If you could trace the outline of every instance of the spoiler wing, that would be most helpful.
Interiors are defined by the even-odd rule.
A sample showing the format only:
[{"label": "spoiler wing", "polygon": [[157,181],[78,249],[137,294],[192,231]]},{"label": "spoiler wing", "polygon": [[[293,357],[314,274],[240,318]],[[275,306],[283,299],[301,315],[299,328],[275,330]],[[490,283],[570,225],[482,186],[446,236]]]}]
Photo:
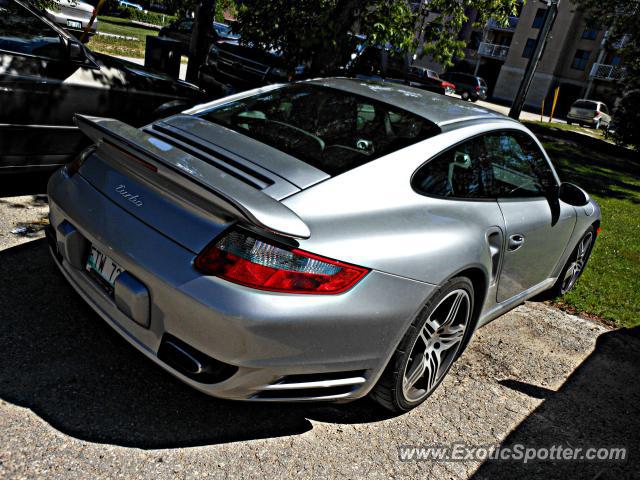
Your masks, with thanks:
[{"label": "spoiler wing", "polygon": [[[251,223],[270,232],[294,238],[307,239],[310,235],[310,229],[299,216],[286,206],[252,186],[201,160],[167,143],[163,140],[115,119],[75,114],[74,121],[81,131],[97,144],[108,143],[137,157],[156,168],[157,172],[147,169],[146,176],[159,175],[164,179],[199,197],[239,216]],[[198,168],[192,168],[196,164]]]}]

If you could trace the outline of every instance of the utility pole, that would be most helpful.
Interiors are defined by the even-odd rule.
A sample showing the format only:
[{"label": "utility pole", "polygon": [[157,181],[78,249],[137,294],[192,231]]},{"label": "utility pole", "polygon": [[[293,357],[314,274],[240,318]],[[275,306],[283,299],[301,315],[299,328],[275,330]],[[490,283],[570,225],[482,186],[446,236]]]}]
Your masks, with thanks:
[{"label": "utility pole", "polygon": [[549,33],[552,27],[558,12],[558,7],[560,0],[546,0],[548,8],[545,14],[544,21],[537,38],[534,50],[525,70],[524,76],[512,105],[511,109],[509,113],[509,117],[518,120],[534,76],[534,74],[547,41]]}]

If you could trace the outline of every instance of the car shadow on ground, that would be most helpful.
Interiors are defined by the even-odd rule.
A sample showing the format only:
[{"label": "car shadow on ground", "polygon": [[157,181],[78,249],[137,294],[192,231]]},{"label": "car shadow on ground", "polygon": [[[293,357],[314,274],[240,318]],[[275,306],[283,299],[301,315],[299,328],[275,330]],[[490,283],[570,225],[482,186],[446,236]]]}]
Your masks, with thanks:
[{"label": "car shadow on ground", "polygon": [[312,428],[311,419],[327,422],[348,423],[374,422],[392,417],[384,410],[367,399],[344,405],[324,404],[258,404],[219,400],[193,390],[162,370],[133,348],[94,313],[72,289],[50,259],[45,240],[37,240],[0,252],[0,353],[0,399],[30,409],[59,431],[83,440],[147,449],[197,446],[304,433]]},{"label": "car shadow on ground", "polygon": [[0,198],[5,197],[9,197],[25,195],[33,195],[46,194],[47,187],[47,183],[53,171],[47,171],[45,172],[17,173],[5,174],[0,174]]},{"label": "car shadow on ground", "polygon": [[640,363],[640,326],[633,329],[621,329],[605,333],[599,336],[594,350],[571,375],[557,392],[526,383],[509,380],[500,381],[502,385],[536,398],[544,399],[543,403],[502,441],[501,447],[511,447],[520,444],[528,448],[550,447],[554,445],[583,448],[623,447],[627,449],[627,459],[623,462],[594,461],[590,462],[560,461],[534,461],[524,464],[520,462],[488,460],[476,472],[472,479],[480,480],[498,478],[554,479],[558,478],[607,479],[637,478],[640,471],[640,382],[638,378],[638,367]]}]

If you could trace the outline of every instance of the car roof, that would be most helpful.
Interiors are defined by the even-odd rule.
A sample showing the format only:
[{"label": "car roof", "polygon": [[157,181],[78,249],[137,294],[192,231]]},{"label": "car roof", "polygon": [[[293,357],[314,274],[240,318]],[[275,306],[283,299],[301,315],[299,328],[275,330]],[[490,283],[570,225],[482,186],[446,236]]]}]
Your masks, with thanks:
[{"label": "car roof", "polygon": [[341,90],[366,97],[392,105],[420,116],[434,123],[439,126],[472,120],[487,119],[511,120],[510,118],[496,112],[459,99],[400,84],[377,81],[343,78],[324,78],[311,80],[307,82],[317,85]]}]

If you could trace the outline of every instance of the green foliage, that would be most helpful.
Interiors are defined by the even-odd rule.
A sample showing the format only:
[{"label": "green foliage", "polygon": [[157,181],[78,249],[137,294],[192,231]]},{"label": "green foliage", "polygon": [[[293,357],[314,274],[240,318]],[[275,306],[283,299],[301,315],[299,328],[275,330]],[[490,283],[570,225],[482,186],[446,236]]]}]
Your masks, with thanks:
[{"label": "green foliage", "polygon": [[115,13],[119,17],[146,23],[159,26],[164,26],[176,20],[175,16],[154,12],[148,12],[126,7],[119,7]]},{"label": "green foliage", "polygon": [[[515,13],[518,0],[432,0],[417,7],[405,0],[272,0],[268,2],[261,0],[244,0],[239,9],[240,31],[243,41],[284,52],[292,67],[301,63],[308,63],[312,71],[320,73],[333,71],[337,65],[343,64],[352,51],[355,41],[350,34],[357,33],[365,35],[371,44],[390,45],[403,52],[411,52],[421,47],[422,52],[445,66],[451,65],[454,58],[462,58],[464,43],[457,38],[463,25],[468,19],[468,9],[475,8],[480,14],[479,23],[491,17],[506,23],[508,16]],[[430,12],[429,22],[424,21]]]},{"label": "green foliage", "polygon": [[527,124],[542,141],[562,180],[575,183],[587,190],[600,205],[602,212],[602,233],[598,238],[587,268],[574,288],[558,300],[559,305],[571,311],[590,314],[610,320],[618,326],[634,327],[640,325],[640,242],[637,233],[640,228],[640,165],[632,160],[638,155],[633,152],[582,134],[558,129],[559,124],[534,122]]},{"label": "green foliage", "polygon": [[623,64],[626,70],[626,74],[620,85],[620,94],[624,95],[614,114],[619,126],[613,138],[620,143],[631,145],[636,149],[640,149],[640,126],[638,110],[640,103],[640,24],[638,20],[640,13],[640,0],[572,0],[579,8],[585,12],[591,24],[596,25],[610,32],[608,40],[610,49],[613,45],[626,37],[623,48],[619,52],[623,59]]}]

